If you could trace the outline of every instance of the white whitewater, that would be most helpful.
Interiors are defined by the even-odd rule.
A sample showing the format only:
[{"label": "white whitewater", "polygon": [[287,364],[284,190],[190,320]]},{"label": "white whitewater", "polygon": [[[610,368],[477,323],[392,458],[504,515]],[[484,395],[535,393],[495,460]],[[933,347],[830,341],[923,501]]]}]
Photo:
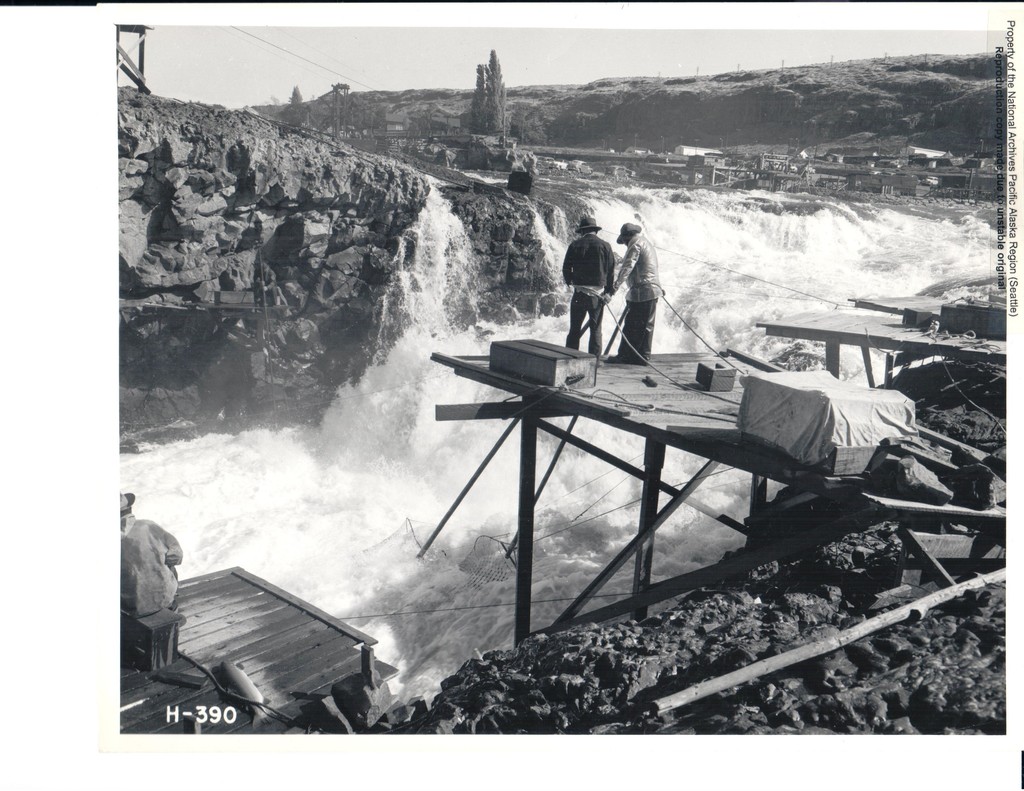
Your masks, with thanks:
[{"label": "white whitewater", "polygon": [[[182,577],[240,565],[379,638],[378,656],[400,668],[400,693],[434,695],[439,681],[478,651],[511,647],[514,579],[498,542],[512,539],[516,517],[518,443],[514,436],[496,457],[424,561],[416,560],[416,551],[503,429],[502,423],[436,423],[434,404],[503,399],[504,394],[461,379],[428,359],[431,352],[484,353],[492,337],[532,337],[564,343],[566,319],[524,317],[516,326],[480,325],[463,330],[455,319],[475,297],[474,274],[466,233],[443,199],[434,193],[417,225],[416,257],[388,295],[382,332],[398,339],[355,386],[342,387],[319,428],[251,431],[154,446],[121,457],[121,489],[137,493],[136,513],[173,531],[185,549]],[[591,205],[612,241],[622,222],[639,221],[659,248],[667,296],[692,326],[717,348],[732,346],[769,357],[787,344],[754,328],[755,321],[834,306],[715,269],[674,253],[715,262],[840,303],[855,295],[910,294],[940,280],[989,274],[990,226],[973,210],[893,208],[763,194],[629,189],[592,195]],[[568,448],[538,506],[534,624],[549,622],[634,532],[637,507],[619,508],[640,496],[638,482]],[[695,509],[685,508],[658,535],[654,571],[656,579],[705,565],[739,544],[739,536]],[[742,514],[749,478],[728,470],[709,481],[695,499],[706,511]],[[662,304],[659,309],[654,353],[704,348]],[[583,420],[576,433],[639,462],[643,443]],[[682,482],[699,466],[696,459],[669,451],[666,479]],[[546,233],[538,217],[547,266],[559,271],[564,242]],[[843,360],[847,376],[862,377],[860,356],[852,353]],[[538,464],[545,465],[556,443],[542,436]],[[607,585],[606,594],[628,590],[625,574]],[[621,314],[622,296],[611,307]]]}]

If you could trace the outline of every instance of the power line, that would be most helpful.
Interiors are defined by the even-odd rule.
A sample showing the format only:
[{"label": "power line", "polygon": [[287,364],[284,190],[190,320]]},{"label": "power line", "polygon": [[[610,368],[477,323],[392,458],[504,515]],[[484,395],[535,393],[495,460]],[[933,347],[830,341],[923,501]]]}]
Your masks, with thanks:
[{"label": "power line", "polygon": [[231,28],[222,27],[221,29],[230,34],[234,38],[244,41],[259,49],[284,61],[285,62],[319,78],[324,76],[298,63],[295,63],[265,47],[259,45],[247,39],[241,38],[233,33]]},{"label": "power line", "polygon": [[323,65],[291,51],[274,43],[234,26],[230,26],[235,30],[248,36],[262,42],[324,70],[367,88],[370,90],[377,90],[362,82]]},{"label": "power line", "polygon": [[[308,42],[304,41],[293,35],[284,29],[278,29],[278,32],[280,32],[297,42],[304,45],[346,68],[350,68],[350,66],[335,58],[327,52],[316,47]],[[373,88],[370,86],[365,86],[373,90],[384,91],[384,89],[378,88]]]}]

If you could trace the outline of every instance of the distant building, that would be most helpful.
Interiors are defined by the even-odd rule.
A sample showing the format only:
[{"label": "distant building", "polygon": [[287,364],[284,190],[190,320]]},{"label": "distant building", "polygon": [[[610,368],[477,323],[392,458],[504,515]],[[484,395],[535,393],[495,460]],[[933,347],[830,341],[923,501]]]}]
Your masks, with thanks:
[{"label": "distant building", "polygon": [[408,132],[410,127],[410,118],[403,112],[397,113],[388,113],[385,117],[385,128],[386,132],[391,133],[401,132],[400,133]]},{"label": "distant building", "polygon": [[934,150],[913,146],[908,146],[908,157],[913,158],[917,158],[936,159],[944,157],[948,158],[952,156],[951,152],[938,150]]},{"label": "distant building", "polygon": [[628,147],[625,152],[629,154],[646,155],[651,153],[650,150],[636,147]]},{"label": "distant building", "polygon": [[870,173],[854,173],[847,176],[847,189],[850,190],[899,195],[915,195],[918,184],[918,177],[911,175]]},{"label": "distant building", "polygon": [[679,145],[674,148],[673,153],[682,156],[706,156],[708,155],[721,157],[725,155],[718,149],[695,147],[697,146]]}]

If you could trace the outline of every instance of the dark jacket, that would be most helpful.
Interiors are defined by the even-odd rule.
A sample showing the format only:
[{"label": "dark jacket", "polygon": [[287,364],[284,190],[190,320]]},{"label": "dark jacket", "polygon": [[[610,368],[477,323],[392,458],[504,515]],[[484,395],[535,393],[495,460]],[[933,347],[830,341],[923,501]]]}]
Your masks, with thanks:
[{"label": "dark jacket", "polygon": [[566,283],[571,286],[580,285],[611,293],[613,285],[615,258],[611,245],[597,236],[596,232],[589,232],[572,241],[567,250],[563,264],[563,276]]}]

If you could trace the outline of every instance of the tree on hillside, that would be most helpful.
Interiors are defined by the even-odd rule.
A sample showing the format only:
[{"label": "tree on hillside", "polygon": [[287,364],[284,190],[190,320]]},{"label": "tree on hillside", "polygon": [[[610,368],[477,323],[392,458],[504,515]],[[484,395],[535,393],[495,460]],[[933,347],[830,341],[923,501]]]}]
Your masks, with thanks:
[{"label": "tree on hillside", "polygon": [[296,84],[293,88],[289,102],[293,105],[300,105],[303,103],[303,99],[302,95],[298,86]]},{"label": "tree on hillside", "polygon": [[485,109],[486,99],[486,67],[482,64],[478,64],[477,71],[476,86],[473,97],[470,112],[470,132],[481,134],[487,131],[486,113]]},{"label": "tree on hillside", "polygon": [[486,71],[486,78],[485,93],[486,97],[485,108],[487,125],[490,130],[500,131],[504,135],[506,131],[507,115],[507,94],[502,75],[500,63],[495,51],[492,49]]}]

